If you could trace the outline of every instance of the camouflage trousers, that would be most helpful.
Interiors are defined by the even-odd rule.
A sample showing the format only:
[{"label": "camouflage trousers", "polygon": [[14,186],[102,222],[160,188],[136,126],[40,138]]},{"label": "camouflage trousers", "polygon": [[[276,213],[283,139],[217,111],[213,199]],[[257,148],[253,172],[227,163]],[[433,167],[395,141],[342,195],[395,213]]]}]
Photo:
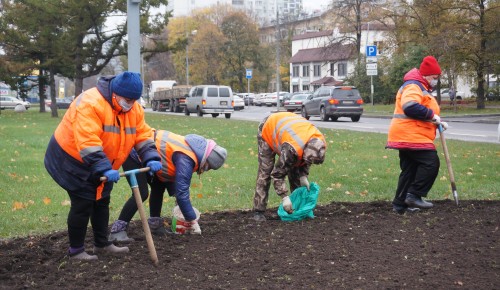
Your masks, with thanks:
[{"label": "camouflage trousers", "polygon": [[256,187],[253,201],[254,205],[253,209],[256,211],[265,211],[268,202],[270,185],[272,179],[274,182],[274,187],[278,195],[282,198],[287,195],[288,191],[285,178],[288,175],[291,192],[300,186],[299,167],[292,166],[297,162],[297,155],[292,146],[285,146],[285,148],[282,152],[282,158],[279,158],[278,162],[275,164],[276,153],[272,149],[262,138],[262,127],[266,119],[264,121],[259,125],[259,129],[257,137],[258,149],[258,171],[256,183]]}]

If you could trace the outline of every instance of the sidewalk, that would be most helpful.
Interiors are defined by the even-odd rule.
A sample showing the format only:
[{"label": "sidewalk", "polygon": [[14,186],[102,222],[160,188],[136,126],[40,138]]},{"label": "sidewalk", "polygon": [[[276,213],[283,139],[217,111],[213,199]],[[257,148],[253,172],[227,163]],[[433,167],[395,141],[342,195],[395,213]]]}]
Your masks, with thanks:
[{"label": "sidewalk", "polygon": [[[500,114],[475,114],[473,115],[460,115],[452,116],[446,115],[442,116],[443,121],[450,122],[476,123],[491,124],[500,124]],[[378,118],[385,119],[390,119],[393,117],[391,116],[379,115],[363,114],[364,117]]]}]

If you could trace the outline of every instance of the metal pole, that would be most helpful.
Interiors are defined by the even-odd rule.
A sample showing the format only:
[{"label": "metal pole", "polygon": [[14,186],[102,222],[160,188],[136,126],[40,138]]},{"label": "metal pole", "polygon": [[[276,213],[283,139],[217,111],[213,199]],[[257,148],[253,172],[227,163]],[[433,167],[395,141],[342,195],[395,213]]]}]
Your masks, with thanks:
[{"label": "metal pole", "polygon": [[247,78],[247,93],[250,93],[250,80],[251,79]]},{"label": "metal pole", "polygon": [[371,103],[373,107],[374,104],[374,89],[373,80],[373,76],[370,76],[371,80]]},{"label": "metal pole", "polygon": [[128,71],[136,72],[141,73],[140,62],[140,41],[136,41],[140,39],[140,23],[139,18],[140,12],[139,8],[140,0],[127,0],[127,22],[128,44]]},{"label": "metal pole", "polygon": [[279,111],[280,105],[280,98],[279,94],[280,88],[280,40],[281,36],[280,33],[280,29],[279,22],[280,24],[279,17],[279,13],[277,3],[276,5],[276,25],[277,29],[276,40],[277,44],[276,49],[277,50],[276,55],[276,67],[277,65],[276,74],[276,83],[277,103],[277,111]]}]

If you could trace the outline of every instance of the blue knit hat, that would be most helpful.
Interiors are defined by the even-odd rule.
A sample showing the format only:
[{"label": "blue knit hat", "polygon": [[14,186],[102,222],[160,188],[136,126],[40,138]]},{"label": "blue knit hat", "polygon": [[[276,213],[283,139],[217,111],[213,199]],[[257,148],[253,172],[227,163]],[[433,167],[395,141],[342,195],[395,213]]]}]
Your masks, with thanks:
[{"label": "blue knit hat", "polygon": [[111,84],[111,91],[116,94],[124,98],[137,100],[141,97],[143,86],[140,75],[139,73],[131,72],[126,71],[118,75],[112,79]]}]

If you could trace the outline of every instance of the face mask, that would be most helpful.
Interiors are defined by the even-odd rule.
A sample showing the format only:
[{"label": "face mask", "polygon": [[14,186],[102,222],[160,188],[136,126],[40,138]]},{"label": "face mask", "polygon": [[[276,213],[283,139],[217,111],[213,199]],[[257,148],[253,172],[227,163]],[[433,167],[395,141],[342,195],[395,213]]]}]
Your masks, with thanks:
[{"label": "face mask", "polygon": [[438,80],[436,79],[432,79],[430,82],[430,86],[434,88],[435,87],[437,86],[438,82]]},{"label": "face mask", "polygon": [[130,104],[128,103],[123,99],[119,99],[118,102],[119,106],[121,107],[123,112],[127,112],[130,111],[133,105],[133,103]]}]

